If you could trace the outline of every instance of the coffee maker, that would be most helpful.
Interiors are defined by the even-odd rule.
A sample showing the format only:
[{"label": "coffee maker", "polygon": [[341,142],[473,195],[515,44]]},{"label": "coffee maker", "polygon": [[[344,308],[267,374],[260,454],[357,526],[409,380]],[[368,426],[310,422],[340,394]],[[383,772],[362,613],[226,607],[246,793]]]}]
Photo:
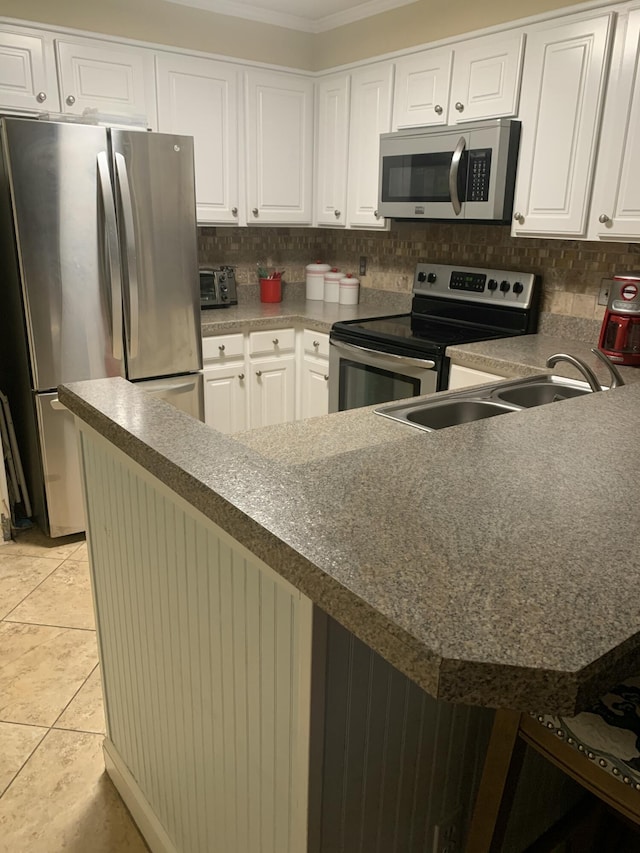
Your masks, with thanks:
[{"label": "coffee maker", "polygon": [[615,275],[612,280],[607,307],[600,334],[598,348],[616,364],[640,366],[640,271],[631,273]]}]

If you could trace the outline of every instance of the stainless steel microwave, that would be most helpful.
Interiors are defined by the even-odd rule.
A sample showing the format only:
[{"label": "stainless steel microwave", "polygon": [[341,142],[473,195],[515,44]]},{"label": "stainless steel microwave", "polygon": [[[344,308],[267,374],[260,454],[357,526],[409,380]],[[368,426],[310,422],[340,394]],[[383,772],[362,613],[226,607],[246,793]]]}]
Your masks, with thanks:
[{"label": "stainless steel microwave", "polygon": [[521,122],[509,119],[494,119],[465,125],[437,128],[419,127],[381,135],[378,214],[389,218],[421,220],[463,220],[467,222],[488,222],[505,223],[511,221]]}]

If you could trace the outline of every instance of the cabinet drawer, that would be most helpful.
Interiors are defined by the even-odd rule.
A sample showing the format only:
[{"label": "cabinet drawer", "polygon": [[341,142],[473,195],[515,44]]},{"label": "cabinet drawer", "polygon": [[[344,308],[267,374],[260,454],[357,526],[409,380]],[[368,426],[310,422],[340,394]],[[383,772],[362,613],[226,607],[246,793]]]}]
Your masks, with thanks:
[{"label": "cabinet drawer", "polygon": [[329,335],[325,333],[305,329],[303,332],[303,346],[304,352],[315,356],[328,358],[329,354]]},{"label": "cabinet drawer", "polygon": [[243,358],[244,354],[243,334],[230,334],[203,338],[203,358],[204,362],[215,362],[219,363],[223,361],[238,358]]},{"label": "cabinet drawer", "polygon": [[294,329],[275,329],[249,333],[249,352],[251,356],[266,355],[272,355],[284,352],[294,351],[295,334]]}]

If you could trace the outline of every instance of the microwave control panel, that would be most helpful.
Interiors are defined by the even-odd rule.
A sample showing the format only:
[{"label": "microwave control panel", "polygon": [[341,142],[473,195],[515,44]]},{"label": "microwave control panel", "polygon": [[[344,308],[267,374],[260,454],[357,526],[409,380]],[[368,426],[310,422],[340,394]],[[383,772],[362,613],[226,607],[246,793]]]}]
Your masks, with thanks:
[{"label": "microwave control panel", "polygon": [[491,148],[477,149],[469,151],[468,172],[466,201],[485,202],[489,200],[489,189],[491,170]]}]

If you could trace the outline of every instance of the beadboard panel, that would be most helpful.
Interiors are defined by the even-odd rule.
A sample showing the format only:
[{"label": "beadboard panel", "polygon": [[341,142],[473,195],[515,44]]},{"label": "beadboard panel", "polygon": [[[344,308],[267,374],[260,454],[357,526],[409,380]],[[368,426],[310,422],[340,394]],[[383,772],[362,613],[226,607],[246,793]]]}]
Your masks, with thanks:
[{"label": "beadboard panel", "polygon": [[105,693],[108,736],[151,809],[179,853],[299,853],[307,848],[308,746],[312,603],[234,540],[85,425],[80,425],[80,446],[84,469],[90,550]]}]

